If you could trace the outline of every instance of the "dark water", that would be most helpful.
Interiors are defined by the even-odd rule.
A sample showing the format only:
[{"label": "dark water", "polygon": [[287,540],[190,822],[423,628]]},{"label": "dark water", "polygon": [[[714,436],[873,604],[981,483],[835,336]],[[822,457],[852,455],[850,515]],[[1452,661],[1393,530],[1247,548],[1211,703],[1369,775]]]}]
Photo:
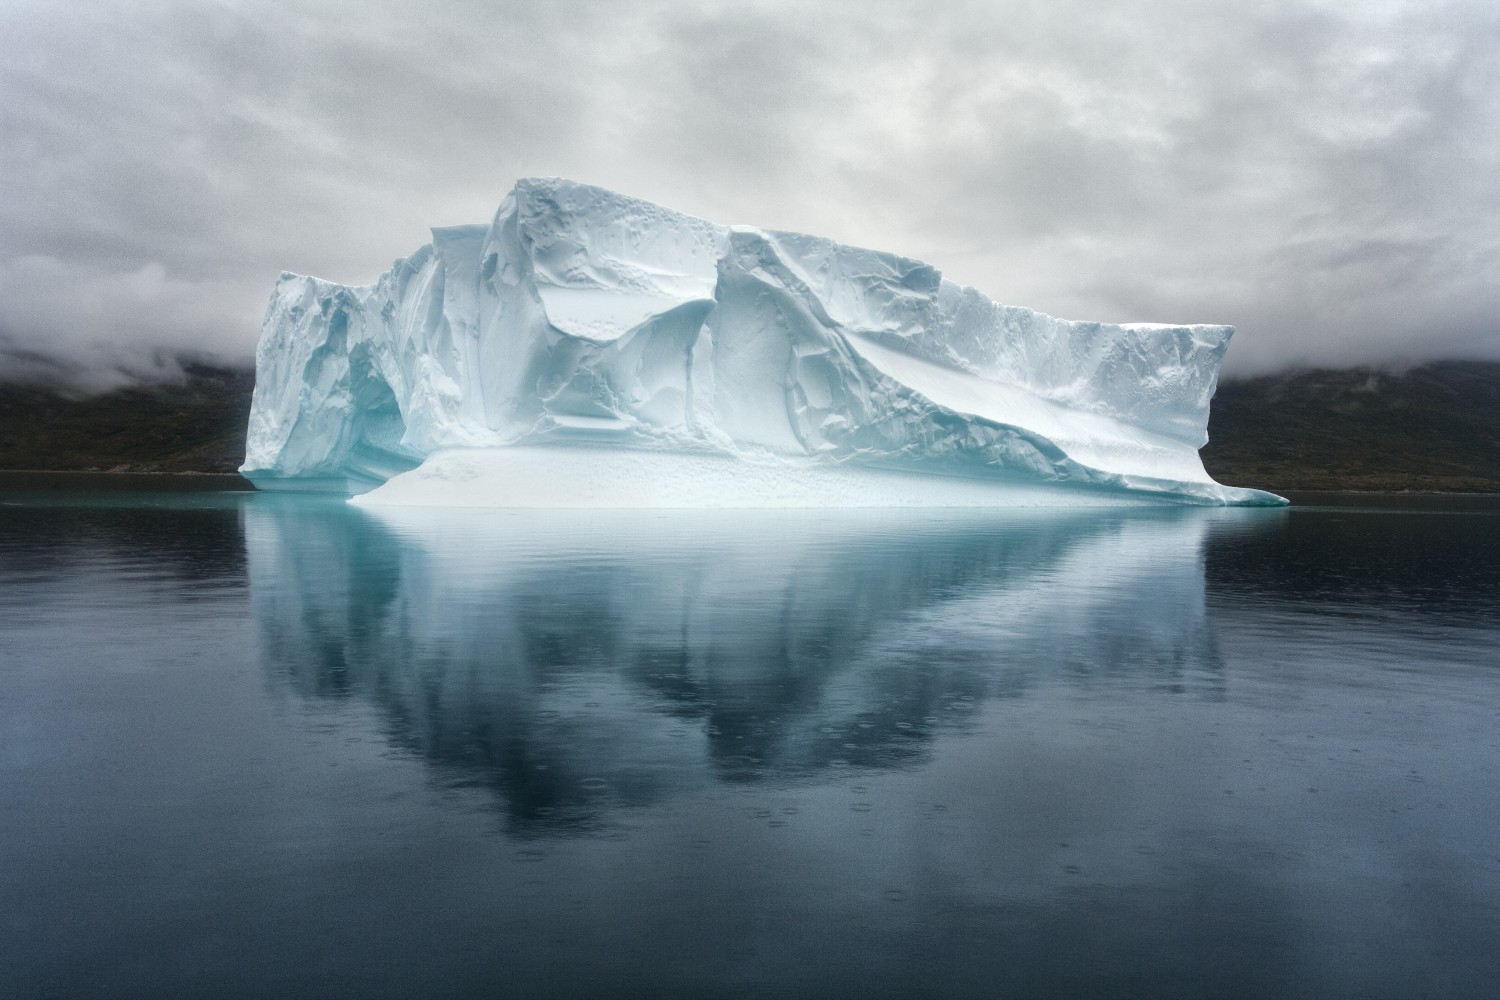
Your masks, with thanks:
[{"label": "dark water", "polygon": [[1500,972],[1500,503],[1225,511],[633,515],[416,514],[383,520],[336,502],[231,495],[47,498],[0,494],[0,996],[1331,997],[1494,997]]}]

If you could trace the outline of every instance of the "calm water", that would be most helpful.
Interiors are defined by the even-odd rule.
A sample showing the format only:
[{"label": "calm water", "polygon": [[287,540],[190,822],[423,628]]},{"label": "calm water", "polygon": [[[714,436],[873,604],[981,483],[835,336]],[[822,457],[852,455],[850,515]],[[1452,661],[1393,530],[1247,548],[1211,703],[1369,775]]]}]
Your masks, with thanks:
[{"label": "calm water", "polygon": [[1500,502],[1427,503],[1427,508],[811,514],[370,514],[339,503],[260,495],[42,497],[0,493],[0,996],[1389,997],[1494,996],[1500,965]]}]

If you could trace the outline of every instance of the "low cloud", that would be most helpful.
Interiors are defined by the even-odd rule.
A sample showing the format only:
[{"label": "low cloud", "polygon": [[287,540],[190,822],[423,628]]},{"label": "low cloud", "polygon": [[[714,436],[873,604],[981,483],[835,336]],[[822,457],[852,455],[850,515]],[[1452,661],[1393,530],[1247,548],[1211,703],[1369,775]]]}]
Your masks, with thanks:
[{"label": "low cloud", "polygon": [[996,298],[1079,319],[1229,322],[1241,328],[1228,367],[1239,375],[1297,364],[1390,363],[1456,356],[1500,358],[1500,54],[1493,45],[1500,12],[1484,2],[1352,4],[1298,0],[1227,8],[1182,1],[952,3],[927,11],[886,3],[361,4],[166,0],[71,8],[20,2],[0,16],[0,325],[12,359],[31,352],[89,369],[186,349],[248,362],[269,287],[282,269],[362,283],[427,240],[427,226],[487,220],[517,176],[561,175],[598,183],[713,219],[803,230],[923,258]]},{"label": "low cloud", "polygon": [[50,366],[70,380],[109,383],[122,378],[176,373],[176,358],[192,358],[240,364],[249,358],[244,333],[225,322],[225,311],[237,308],[249,315],[258,307],[257,298],[231,280],[185,279],[153,261],[127,272],[98,265],[84,265],[47,256],[23,256],[0,264],[0,370],[0,375],[28,378],[45,376]]}]

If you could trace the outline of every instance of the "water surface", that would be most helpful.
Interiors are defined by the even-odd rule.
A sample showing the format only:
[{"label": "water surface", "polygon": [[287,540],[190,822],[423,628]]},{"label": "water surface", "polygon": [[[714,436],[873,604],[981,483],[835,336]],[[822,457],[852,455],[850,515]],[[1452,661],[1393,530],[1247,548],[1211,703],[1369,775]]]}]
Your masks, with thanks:
[{"label": "water surface", "polygon": [[1500,504],[1487,500],[1253,510],[735,512],[367,512],[336,501],[268,495],[0,495],[0,996],[1081,996],[1362,997],[1489,996],[1500,977],[1500,666]]}]

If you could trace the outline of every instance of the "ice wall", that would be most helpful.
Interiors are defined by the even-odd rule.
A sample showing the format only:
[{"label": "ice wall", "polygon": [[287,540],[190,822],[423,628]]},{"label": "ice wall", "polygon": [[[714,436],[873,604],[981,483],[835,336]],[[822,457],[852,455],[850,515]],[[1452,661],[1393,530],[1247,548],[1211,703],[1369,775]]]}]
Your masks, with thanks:
[{"label": "ice wall", "polygon": [[1148,497],[1203,503],[1276,503],[1279,497],[1214,484],[1198,459],[1218,371],[1233,330],[1222,326],[1120,326],[1065,321],[987,299],[918,261],[798,234],[719,226],[609,191],[556,178],[520,180],[489,226],[448,227],[369,286],[349,287],[284,273],[272,296],[261,340],[244,473],[261,488],[363,492],[367,503],[502,506],[855,506],[1110,502]]}]

